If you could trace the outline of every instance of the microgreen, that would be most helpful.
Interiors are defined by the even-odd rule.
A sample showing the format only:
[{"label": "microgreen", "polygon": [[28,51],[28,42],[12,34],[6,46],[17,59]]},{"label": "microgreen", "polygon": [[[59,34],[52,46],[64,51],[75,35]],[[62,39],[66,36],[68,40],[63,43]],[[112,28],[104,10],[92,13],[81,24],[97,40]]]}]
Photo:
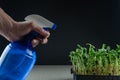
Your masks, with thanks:
[{"label": "microgreen", "polygon": [[91,44],[87,44],[89,47],[88,48],[80,46],[78,43],[77,46],[76,50],[72,51],[70,51],[70,55],[69,55],[73,68],[72,66],[73,71],[75,74],[84,75],[120,75],[120,45],[116,45],[116,49],[111,49],[110,46],[105,45],[107,44],[102,44],[101,48],[97,49]]}]

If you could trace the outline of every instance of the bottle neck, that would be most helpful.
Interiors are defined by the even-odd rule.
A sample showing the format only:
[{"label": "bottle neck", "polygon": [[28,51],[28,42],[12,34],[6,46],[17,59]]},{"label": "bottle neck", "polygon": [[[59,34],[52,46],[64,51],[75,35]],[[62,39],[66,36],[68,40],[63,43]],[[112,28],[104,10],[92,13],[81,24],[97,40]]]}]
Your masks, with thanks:
[{"label": "bottle neck", "polygon": [[21,49],[28,49],[33,50],[32,44],[29,42],[22,40],[18,40],[20,41],[15,41],[11,43],[11,46],[15,48],[18,47]]}]

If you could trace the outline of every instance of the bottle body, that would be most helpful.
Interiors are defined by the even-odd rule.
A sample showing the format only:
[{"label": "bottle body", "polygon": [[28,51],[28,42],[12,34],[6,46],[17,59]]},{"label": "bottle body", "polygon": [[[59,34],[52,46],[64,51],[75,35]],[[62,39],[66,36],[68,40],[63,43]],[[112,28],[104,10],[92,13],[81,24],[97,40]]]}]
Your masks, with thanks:
[{"label": "bottle body", "polygon": [[0,60],[0,79],[3,80],[25,80],[25,78],[26,78],[28,74],[31,70],[35,63],[36,59],[36,53],[34,49],[32,48],[26,47],[28,46],[22,45],[22,44],[18,42],[13,42],[15,43],[10,43],[5,49],[2,54]]}]

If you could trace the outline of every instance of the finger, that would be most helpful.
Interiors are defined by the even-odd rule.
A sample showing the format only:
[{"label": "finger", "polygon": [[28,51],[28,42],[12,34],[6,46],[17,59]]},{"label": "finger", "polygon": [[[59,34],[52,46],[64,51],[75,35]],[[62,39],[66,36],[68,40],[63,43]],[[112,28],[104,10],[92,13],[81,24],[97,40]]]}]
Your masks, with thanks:
[{"label": "finger", "polygon": [[47,31],[46,31],[38,25],[33,22],[32,21],[33,30],[37,32],[42,36],[45,38],[48,38],[50,35],[51,34]]},{"label": "finger", "polygon": [[38,39],[41,44],[46,44],[48,42],[48,38],[40,39],[42,38],[36,37],[37,41]]},{"label": "finger", "polygon": [[48,41],[48,39],[46,38],[42,40],[41,43],[42,44],[46,44]]},{"label": "finger", "polygon": [[32,46],[35,47],[39,44],[40,41],[37,39],[33,39],[32,42]]}]

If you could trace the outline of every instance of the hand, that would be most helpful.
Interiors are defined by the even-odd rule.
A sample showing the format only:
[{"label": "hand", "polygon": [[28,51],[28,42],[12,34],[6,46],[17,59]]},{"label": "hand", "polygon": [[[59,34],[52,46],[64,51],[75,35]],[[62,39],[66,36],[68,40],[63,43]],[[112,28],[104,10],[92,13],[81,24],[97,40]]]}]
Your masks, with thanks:
[{"label": "hand", "polygon": [[42,38],[38,36],[35,40],[34,38],[32,42],[33,47],[36,47],[34,46],[38,45],[39,41],[42,45],[43,44],[47,43],[48,39],[48,38],[50,35],[50,33],[41,28],[39,28],[41,27],[33,22],[28,21],[18,22],[14,20],[8,15],[0,8],[0,34],[4,37],[9,41],[10,41],[10,42],[19,40],[24,36],[28,34],[32,31],[33,31],[33,30],[37,32],[42,36],[44,36]]},{"label": "hand", "polygon": [[46,31],[43,29],[38,25],[33,22],[27,21],[23,21],[25,22],[14,22],[13,25],[11,32],[10,30],[11,35],[10,33],[8,37],[7,37],[9,41],[14,41],[19,40],[24,36],[27,34],[29,34],[29,32],[34,31],[38,32],[40,35],[40,36],[36,37],[38,38],[33,39],[32,43],[34,48],[37,44],[38,46],[39,41],[42,45],[43,44],[47,43],[48,39],[48,38],[50,35],[51,34],[47,31]]}]

